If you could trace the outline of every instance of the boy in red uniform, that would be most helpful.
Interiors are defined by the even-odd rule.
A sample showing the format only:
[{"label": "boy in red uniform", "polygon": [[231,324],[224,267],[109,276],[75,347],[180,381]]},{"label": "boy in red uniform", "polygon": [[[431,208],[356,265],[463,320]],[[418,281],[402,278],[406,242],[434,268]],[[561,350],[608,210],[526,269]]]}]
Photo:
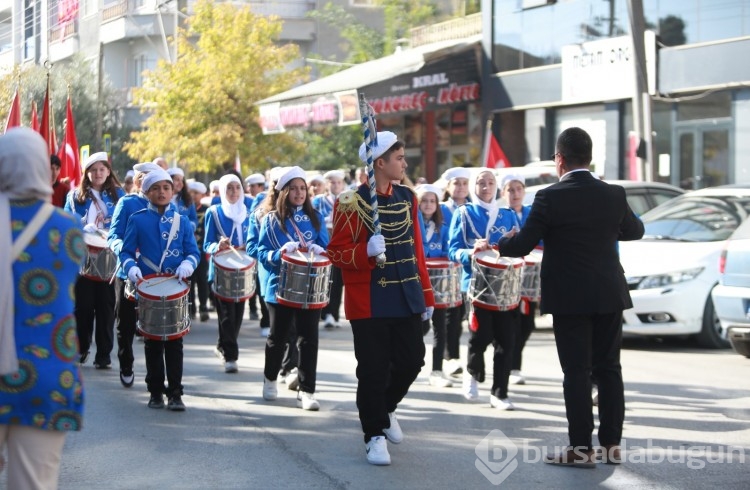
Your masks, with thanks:
[{"label": "boy in red uniform", "polygon": [[[352,326],[358,378],[357,405],[364,434],[368,462],[377,465],[391,464],[385,438],[394,444],[401,443],[403,435],[395,415],[395,410],[424,365],[425,348],[422,336],[422,321],[430,318],[434,309],[434,297],[426,268],[418,217],[418,206],[415,194],[410,188],[390,183],[402,179],[407,166],[404,155],[404,144],[391,132],[380,132],[372,150],[380,221],[382,234],[374,234],[373,220],[369,188],[365,183],[356,190],[342,193],[335,204],[332,236],[327,252],[333,264],[341,269],[345,286],[345,312]],[[360,160],[366,161],[364,143],[359,150]],[[385,254],[385,263],[377,264],[376,256]]]}]

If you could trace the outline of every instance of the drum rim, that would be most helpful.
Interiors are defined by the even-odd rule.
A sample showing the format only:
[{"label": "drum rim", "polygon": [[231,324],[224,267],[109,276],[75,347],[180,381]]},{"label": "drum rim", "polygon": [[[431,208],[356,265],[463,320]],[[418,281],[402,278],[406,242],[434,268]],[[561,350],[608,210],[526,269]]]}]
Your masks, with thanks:
[{"label": "drum rim", "polygon": [[135,284],[136,292],[139,296],[145,299],[152,300],[160,300],[163,298],[166,300],[172,300],[181,298],[189,293],[189,287],[186,283],[185,289],[177,293],[172,294],[168,296],[157,296],[147,293],[143,292],[139,289],[139,285],[145,281],[149,279],[164,277],[174,278],[175,280],[180,281],[174,275],[170,274],[160,273],[151,274],[144,276],[142,280]]},{"label": "drum rim", "polygon": [[328,305],[330,301],[322,302],[314,302],[304,303],[291,301],[283,298],[279,297],[277,292],[276,300],[278,304],[298,309],[321,309]]},{"label": "drum rim", "polygon": [[504,263],[491,263],[475,255],[474,260],[482,265],[496,269],[506,269],[513,268],[513,269],[522,267],[525,263],[523,259],[515,257],[511,257],[501,256],[497,258],[499,258],[508,260],[510,263],[502,264]]},{"label": "drum rim", "polygon": [[457,268],[461,266],[457,262],[453,261],[446,257],[432,257],[430,258],[426,258],[425,262],[427,269],[444,269]]},{"label": "drum rim", "polygon": [[316,255],[316,257],[320,257],[323,259],[318,262],[316,261],[310,262],[306,260],[304,261],[301,259],[289,256],[286,252],[282,252],[282,260],[286,260],[288,262],[296,265],[318,267],[323,267],[331,265],[331,261],[326,256],[320,255]]},{"label": "drum rim", "polygon": [[239,268],[225,266],[218,262],[216,257],[214,257],[214,264],[217,268],[228,271],[246,271],[251,269],[255,267],[257,262],[253,257],[246,255],[251,261],[247,266]]}]

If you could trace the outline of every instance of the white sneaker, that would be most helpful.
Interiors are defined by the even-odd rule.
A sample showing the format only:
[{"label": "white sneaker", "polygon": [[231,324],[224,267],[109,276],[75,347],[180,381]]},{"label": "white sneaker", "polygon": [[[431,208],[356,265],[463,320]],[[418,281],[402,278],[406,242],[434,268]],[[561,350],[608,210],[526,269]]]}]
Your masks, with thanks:
[{"label": "white sneaker", "polygon": [[452,359],[444,361],[444,366],[443,370],[446,375],[451,376],[457,376],[463,373],[463,369],[461,363],[459,359]]},{"label": "white sneaker", "polygon": [[277,385],[277,381],[272,381],[264,377],[263,392],[263,399],[270,401],[276,400],[278,393]]},{"label": "white sneaker", "polygon": [[386,437],[391,443],[396,444],[400,444],[403,440],[403,433],[400,427],[400,425],[396,417],[395,412],[390,412],[388,415],[390,422],[390,428],[384,428],[383,431]]},{"label": "white sneaker", "polygon": [[259,330],[261,330],[260,335],[261,333],[261,337],[266,338],[267,338],[270,332],[270,327],[263,327]]},{"label": "white sneaker", "polygon": [[313,393],[309,393],[300,391],[297,396],[297,406],[304,410],[315,411],[319,410],[320,406],[319,402],[315,398]]},{"label": "white sneaker", "polygon": [[472,401],[478,399],[478,385],[477,381],[468,371],[464,371],[462,385],[462,393],[465,399]]},{"label": "white sneaker", "polygon": [[385,437],[381,436],[376,436],[371,438],[369,442],[366,443],[366,447],[367,459],[370,464],[377,465],[391,465],[391,459],[388,451]]},{"label": "white sneaker", "polygon": [[293,391],[297,391],[299,388],[299,384],[298,373],[297,368],[295,368],[286,376],[285,381],[289,390]]},{"label": "white sneaker", "polygon": [[213,350],[214,355],[218,358],[223,362],[224,362],[224,357],[223,353],[219,348],[217,345]]},{"label": "white sneaker", "polygon": [[327,314],[323,320],[322,320],[324,324],[324,328],[328,329],[332,329],[336,326],[336,322],[332,315],[331,313]]},{"label": "white sneaker", "polygon": [[520,370],[512,370],[510,373],[509,379],[509,383],[515,385],[524,385],[525,383],[525,379]]},{"label": "white sneaker", "polygon": [[225,373],[237,373],[238,371],[238,366],[236,361],[226,361],[224,365],[225,369]]},{"label": "white sneaker", "polygon": [[490,403],[491,407],[504,411],[511,411],[515,409],[515,407],[509,398],[500,399],[491,394],[490,399]]},{"label": "white sneaker", "polygon": [[599,397],[598,396],[598,386],[596,385],[592,385],[592,402],[593,406],[598,406]]},{"label": "white sneaker", "polygon": [[453,385],[452,381],[448,379],[444,376],[442,371],[431,371],[429,378],[429,384],[432,386],[444,388],[451,387]]}]

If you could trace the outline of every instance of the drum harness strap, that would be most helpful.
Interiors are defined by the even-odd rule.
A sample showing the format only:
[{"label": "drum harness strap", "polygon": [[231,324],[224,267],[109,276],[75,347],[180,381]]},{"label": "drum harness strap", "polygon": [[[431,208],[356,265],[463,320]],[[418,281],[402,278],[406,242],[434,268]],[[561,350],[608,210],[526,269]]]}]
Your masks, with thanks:
[{"label": "drum harness strap", "polygon": [[176,212],[173,215],[173,219],[168,238],[166,246],[164,250],[158,267],[144,255],[141,256],[143,262],[158,273],[160,274],[163,263],[168,252],[170,246],[173,239],[176,235],[179,228],[180,218],[180,214]]}]

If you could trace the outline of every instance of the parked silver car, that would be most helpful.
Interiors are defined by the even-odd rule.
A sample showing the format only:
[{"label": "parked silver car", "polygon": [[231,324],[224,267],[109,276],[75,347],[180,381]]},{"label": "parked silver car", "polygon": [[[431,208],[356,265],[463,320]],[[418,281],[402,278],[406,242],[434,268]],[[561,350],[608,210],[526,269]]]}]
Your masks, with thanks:
[{"label": "parked silver car", "polygon": [[722,325],[722,329],[727,339],[739,354],[750,357],[750,219],[738,227],[726,244],[720,256],[719,269],[721,274],[719,284],[711,291],[716,313]]}]

